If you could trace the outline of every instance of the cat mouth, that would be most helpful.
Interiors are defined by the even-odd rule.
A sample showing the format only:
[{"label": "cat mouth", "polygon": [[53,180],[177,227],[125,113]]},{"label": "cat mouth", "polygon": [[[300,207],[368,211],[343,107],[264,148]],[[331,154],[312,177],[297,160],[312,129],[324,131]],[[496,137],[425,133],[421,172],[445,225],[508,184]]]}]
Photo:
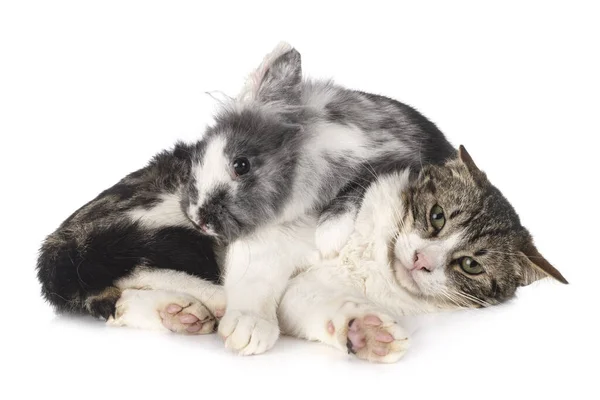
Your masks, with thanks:
[{"label": "cat mouth", "polygon": [[393,266],[394,274],[398,283],[410,292],[414,294],[422,294],[422,291],[418,283],[414,278],[411,273],[411,272],[397,257],[394,261]]}]

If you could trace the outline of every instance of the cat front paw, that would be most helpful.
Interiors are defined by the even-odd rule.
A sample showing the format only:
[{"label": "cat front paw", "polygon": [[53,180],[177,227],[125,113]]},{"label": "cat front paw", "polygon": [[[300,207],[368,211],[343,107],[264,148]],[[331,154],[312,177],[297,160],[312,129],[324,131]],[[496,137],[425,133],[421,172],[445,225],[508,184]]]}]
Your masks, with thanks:
[{"label": "cat front paw", "polygon": [[345,332],[346,346],[350,354],[354,354],[359,358],[374,362],[389,363],[397,362],[405,353],[409,345],[409,340],[405,331],[396,322],[384,317],[386,323],[379,316],[372,314],[348,320],[348,326]]},{"label": "cat front paw", "polygon": [[272,321],[258,316],[251,313],[246,313],[235,310],[227,310],[224,315],[219,324],[219,334],[225,339],[225,347],[236,352],[241,355],[251,355],[263,353],[272,348],[279,336],[280,331],[276,320]]},{"label": "cat front paw", "polygon": [[335,346],[357,356],[358,358],[373,362],[386,363],[396,362],[403,357],[409,346],[409,339],[407,334],[401,326],[387,313],[371,305],[349,300],[345,302],[339,310],[327,324],[327,331]]}]

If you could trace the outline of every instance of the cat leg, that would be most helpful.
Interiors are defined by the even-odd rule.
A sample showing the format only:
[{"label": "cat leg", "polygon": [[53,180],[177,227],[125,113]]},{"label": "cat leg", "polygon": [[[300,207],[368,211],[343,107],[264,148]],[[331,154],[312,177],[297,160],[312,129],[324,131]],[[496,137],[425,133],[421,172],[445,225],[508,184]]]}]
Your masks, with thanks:
[{"label": "cat leg", "polygon": [[143,329],[169,331],[186,334],[201,334],[212,333],[216,326],[216,318],[203,303],[190,294],[174,291],[158,290],[124,289],[116,304],[114,316],[107,319],[107,324],[113,326],[124,326]]},{"label": "cat leg", "polygon": [[195,298],[208,308],[212,314],[220,318],[224,314],[226,305],[226,298],[223,286],[191,275],[181,271],[143,267],[138,267],[128,276],[117,281],[116,285],[120,290],[129,289],[147,289],[186,293]]},{"label": "cat leg", "polygon": [[108,320],[109,325],[126,326],[147,329],[169,330],[180,333],[195,334],[209,333],[213,331],[216,325],[216,319],[221,317],[225,313],[226,300],[224,290],[222,286],[180,271],[142,267],[138,267],[128,276],[117,281],[115,289],[123,291],[115,306],[115,317]]},{"label": "cat leg", "polygon": [[310,271],[293,278],[284,295],[278,312],[281,329],[286,334],[310,340],[319,341],[355,355],[359,358],[374,362],[390,363],[398,361],[406,352],[409,342],[407,334],[390,313],[371,302],[354,289],[322,284]]}]

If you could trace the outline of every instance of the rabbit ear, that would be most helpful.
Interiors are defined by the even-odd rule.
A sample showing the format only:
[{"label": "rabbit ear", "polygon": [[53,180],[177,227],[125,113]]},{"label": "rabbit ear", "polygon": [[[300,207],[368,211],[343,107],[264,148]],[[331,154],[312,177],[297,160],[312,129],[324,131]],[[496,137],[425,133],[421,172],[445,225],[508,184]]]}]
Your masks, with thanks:
[{"label": "rabbit ear", "polygon": [[269,54],[265,58],[258,68],[248,78],[244,88],[238,97],[238,100],[245,102],[257,101],[262,103],[281,102],[288,104],[297,104],[300,100],[301,78],[301,60],[300,53],[287,43],[282,42]]}]

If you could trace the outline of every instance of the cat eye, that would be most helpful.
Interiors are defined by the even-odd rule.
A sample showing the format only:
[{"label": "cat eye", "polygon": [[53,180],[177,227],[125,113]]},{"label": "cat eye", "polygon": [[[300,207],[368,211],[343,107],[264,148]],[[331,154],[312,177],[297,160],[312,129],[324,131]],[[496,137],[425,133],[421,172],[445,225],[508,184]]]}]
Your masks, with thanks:
[{"label": "cat eye", "polygon": [[432,208],[430,212],[430,222],[433,228],[438,232],[444,227],[446,220],[442,207],[436,204]]},{"label": "cat eye", "polygon": [[471,275],[477,275],[483,273],[484,271],[483,267],[477,262],[470,257],[462,257],[462,258],[458,260],[459,265],[464,272]]},{"label": "cat eye", "polygon": [[235,159],[232,165],[235,172],[236,176],[240,176],[245,174],[249,172],[250,168],[250,163],[248,159],[244,157],[240,157]]}]

